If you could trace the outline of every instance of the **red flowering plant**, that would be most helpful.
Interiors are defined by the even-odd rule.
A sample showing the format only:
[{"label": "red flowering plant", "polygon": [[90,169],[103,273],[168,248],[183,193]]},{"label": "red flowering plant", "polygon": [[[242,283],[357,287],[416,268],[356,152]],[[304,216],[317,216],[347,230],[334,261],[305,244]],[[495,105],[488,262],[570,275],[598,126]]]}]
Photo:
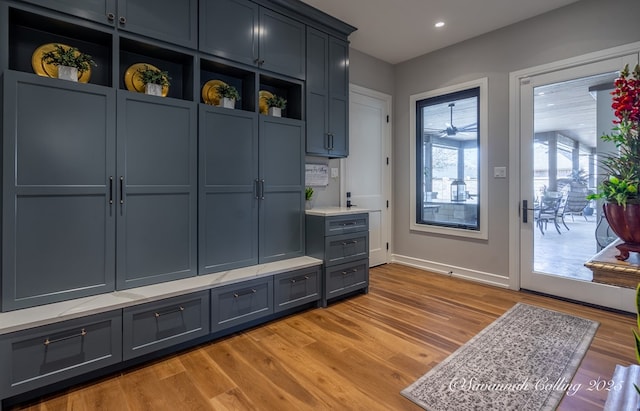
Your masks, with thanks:
[{"label": "red flowering plant", "polygon": [[640,141],[639,137],[640,119],[640,65],[636,65],[632,73],[626,64],[619,76],[614,83],[615,88],[612,92],[613,98],[612,107],[615,115],[613,133],[600,136],[603,141],[610,141],[614,143],[619,152],[602,156],[600,162],[607,175],[599,187],[598,194],[591,194],[588,199],[604,199],[609,202],[624,206],[629,203],[640,203],[638,192],[640,181]]}]

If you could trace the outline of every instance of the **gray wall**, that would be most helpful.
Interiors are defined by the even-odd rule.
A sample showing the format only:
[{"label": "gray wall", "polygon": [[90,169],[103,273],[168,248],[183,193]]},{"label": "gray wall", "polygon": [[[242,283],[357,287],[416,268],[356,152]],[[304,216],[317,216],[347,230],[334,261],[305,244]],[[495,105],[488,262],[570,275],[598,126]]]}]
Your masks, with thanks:
[{"label": "gray wall", "polygon": [[[509,142],[509,72],[634,42],[640,41],[640,0],[583,0],[560,9],[508,27],[394,66],[392,70],[396,84],[392,88],[394,99],[393,190],[394,210],[392,250],[395,254],[508,277],[508,249],[509,243],[508,222],[508,179],[492,179],[493,166],[508,166]],[[477,79],[483,77],[489,78],[488,97],[489,105],[488,142],[489,181],[488,185],[489,207],[489,222],[488,241],[469,240],[453,237],[411,232],[409,228],[410,197],[409,142],[409,95]],[[384,82],[380,85],[379,77],[385,78],[391,69],[386,66],[376,70],[364,56],[353,53],[351,69],[353,83],[371,87],[390,87]]]}]

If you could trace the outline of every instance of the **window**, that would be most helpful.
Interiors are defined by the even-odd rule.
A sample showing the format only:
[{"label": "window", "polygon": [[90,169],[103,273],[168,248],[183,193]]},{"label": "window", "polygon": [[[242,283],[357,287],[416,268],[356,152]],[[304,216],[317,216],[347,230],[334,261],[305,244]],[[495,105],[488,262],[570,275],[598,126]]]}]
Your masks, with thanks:
[{"label": "window", "polygon": [[412,200],[411,226],[412,230],[436,232],[479,238],[486,238],[486,200],[484,194],[486,183],[486,161],[483,161],[486,136],[486,100],[483,96],[486,85],[486,78],[479,81],[437,91],[411,96],[412,112]]}]

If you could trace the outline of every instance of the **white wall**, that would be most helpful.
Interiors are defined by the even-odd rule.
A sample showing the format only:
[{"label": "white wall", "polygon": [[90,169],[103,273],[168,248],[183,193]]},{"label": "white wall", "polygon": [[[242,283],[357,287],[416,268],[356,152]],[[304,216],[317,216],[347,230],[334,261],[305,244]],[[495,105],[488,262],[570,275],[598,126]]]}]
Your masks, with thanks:
[{"label": "white wall", "polygon": [[[583,0],[557,10],[394,66],[389,65],[352,49],[350,69],[352,83],[379,90],[394,96],[393,192],[394,210],[392,249],[396,258],[427,267],[444,269],[450,267],[485,279],[494,276],[500,282],[508,277],[508,249],[509,243],[508,220],[508,180],[491,178],[493,166],[508,166],[509,140],[509,72],[514,71],[633,42],[640,41],[640,0]],[[477,79],[488,76],[489,119],[488,124],[489,136],[488,158],[490,175],[487,193],[489,197],[489,240],[472,240],[449,236],[410,232],[409,227],[410,204],[409,135],[409,96],[415,94]],[[393,84],[389,83],[388,77],[393,76]]]}]

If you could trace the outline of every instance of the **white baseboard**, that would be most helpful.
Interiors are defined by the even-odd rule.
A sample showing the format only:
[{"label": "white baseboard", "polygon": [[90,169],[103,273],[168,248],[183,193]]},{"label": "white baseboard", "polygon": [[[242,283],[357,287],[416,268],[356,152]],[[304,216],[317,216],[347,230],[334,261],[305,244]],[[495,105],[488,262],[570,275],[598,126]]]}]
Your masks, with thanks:
[{"label": "white baseboard", "polygon": [[494,274],[465,268],[452,265],[448,265],[426,260],[394,254],[391,257],[391,262],[409,266],[428,271],[453,277],[465,279],[502,288],[509,288],[509,278]]}]

